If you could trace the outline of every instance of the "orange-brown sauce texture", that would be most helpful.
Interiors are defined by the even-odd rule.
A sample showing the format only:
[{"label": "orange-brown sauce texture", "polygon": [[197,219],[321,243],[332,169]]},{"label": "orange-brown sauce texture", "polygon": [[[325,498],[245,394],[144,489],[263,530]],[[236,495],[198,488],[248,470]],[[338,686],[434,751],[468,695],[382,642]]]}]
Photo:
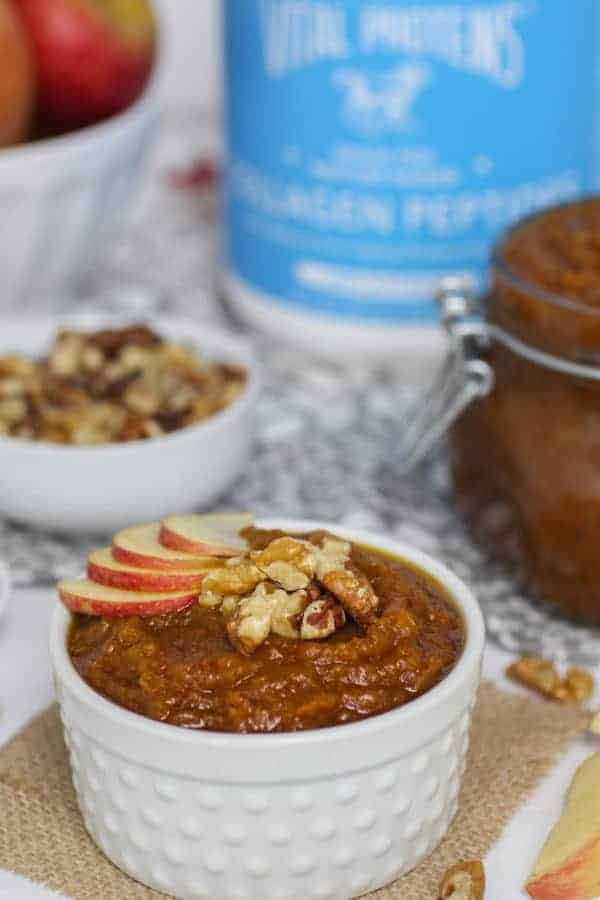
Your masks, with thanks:
[{"label": "orange-brown sauce texture", "polygon": [[[236,653],[227,640],[222,613],[196,605],[179,613],[153,618],[110,619],[75,615],[68,641],[69,652],[77,671],[92,688],[124,707],[151,718],[187,728],[240,733],[257,733],[294,731],[348,723],[401,706],[433,687],[451,670],[461,652],[464,637],[461,616],[438,583],[400,561],[354,545],[351,559],[368,578],[381,599],[381,615],[366,631],[352,622],[325,641],[298,641],[272,636],[249,658]],[[254,547],[260,546],[266,534],[251,529],[247,536]]]},{"label": "orange-brown sauce texture", "polygon": [[512,271],[525,281],[558,295],[595,307],[600,305],[600,197],[591,197],[582,202],[575,202],[553,209],[527,221],[512,232],[503,248],[503,259]]}]

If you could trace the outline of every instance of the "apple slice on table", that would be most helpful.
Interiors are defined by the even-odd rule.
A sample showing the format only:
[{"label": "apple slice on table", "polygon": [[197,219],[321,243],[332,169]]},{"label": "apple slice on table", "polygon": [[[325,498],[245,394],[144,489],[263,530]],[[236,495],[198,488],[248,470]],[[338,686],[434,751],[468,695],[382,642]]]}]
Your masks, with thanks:
[{"label": "apple slice on table", "polygon": [[160,542],[167,548],[218,557],[229,557],[234,556],[247,549],[247,543],[240,536],[240,531],[254,522],[254,515],[247,513],[239,513],[229,514],[216,513],[203,515],[172,516],[163,520],[160,532]]},{"label": "apple slice on table", "polygon": [[172,550],[162,545],[159,541],[159,534],[162,527],[157,523],[135,526],[118,532],[113,539],[112,553],[115,560],[130,566],[146,569],[181,572],[197,572],[200,567],[209,568],[215,565],[214,561],[210,557],[178,550]]},{"label": "apple slice on table", "polygon": [[106,617],[155,616],[180,611],[192,605],[197,599],[198,591],[176,592],[153,592],[127,591],[101,585],[86,579],[62,580],[58,586],[59,596],[64,605],[73,612]]},{"label": "apple slice on table", "polygon": [[134,567],[120,562],[114,558],[111,548],[107,547],[94,551],[88,556],[87,573],[89,579],[99,584],[124,590],[143,591],[162,591],[167,592],[195,590],[199,590],[208,567],[199,566],[195,571],[164,571]]},{"label": "apple slice on table", "polygon": [[600,896],[600,752],[584,762],[577,771],[570,786],[563,815],[551,833],[542,851],[526,887],[528,894],[537,900],[585,900]]}]

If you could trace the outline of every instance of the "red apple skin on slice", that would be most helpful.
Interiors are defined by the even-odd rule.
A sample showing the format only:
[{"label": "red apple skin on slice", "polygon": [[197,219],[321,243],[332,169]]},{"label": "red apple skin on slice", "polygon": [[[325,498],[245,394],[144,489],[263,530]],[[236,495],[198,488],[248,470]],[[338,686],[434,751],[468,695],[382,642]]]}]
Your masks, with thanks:
[{"label": "red apple skin on slice", "polygon": [[590,862],[600,858],[600,835],[586,843],[577,855],[568,860],[559,871],[551,872],[527,883],[526,889],[529,896],[535,900],[585,900],[589,898],[598,896],[600,889],[600,874],[597,874],[595,879],[591,878],[590,867]]},{"label": "red apple skin on slice", "polygon": [[108,618],[120,618],[136,616],[147,617],[182,611],[197,601],[198,592],[173,593],[155,592],[148,593],[120,590],[95,583],[86,579],[62,580],[58,586],[59,596],[64,605],[73,612]]},{"label": "red apple skin on slice", "polygon": [[208,556],[227,557],[235,556],[247,549],[246,543],[239,535],[240,531],[254,522],[254,516],[246,513],[224,514],[215,513],[203,515],[173,516],[163,520],[159,538],[161,544],[170,549],[203,554]]},{"label": "red apple skin on slice", "polygon": [[124,590],[159,592],[191,591],[200,589],[205,573],[204,569],[194,572],[171,572],[137,568],[121,563],[114,559],[111,548],[107,547],[93,552],[88,556],[87,569],[88,579],[102,585]]},{"label": "red apple skin on slice", "polygon": [[115,560],[126,565],[144,569],[181,572],[197,571],[200,566],[208,568],[215,565],[214,561],[199,554],[193,554],[182,551],[175,551],[160,544],[159,540],[160,526],[157,522],[152,524],[132,527],[117,533],[113,540],[112,552]]},{"label": "red apple skin on slice", "polygon": [[583,762],[575,773],[568,791],[562,815],[550,833],[535,864],[534,870],[526,885],[526,890],[530,897],[540,900],[586,900],[600,896],[600,753],[595,753]]}]

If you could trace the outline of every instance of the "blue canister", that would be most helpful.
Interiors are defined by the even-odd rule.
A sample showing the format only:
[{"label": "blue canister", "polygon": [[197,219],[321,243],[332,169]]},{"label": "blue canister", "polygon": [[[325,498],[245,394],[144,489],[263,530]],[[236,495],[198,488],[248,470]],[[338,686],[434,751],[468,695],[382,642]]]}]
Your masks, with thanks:
[{"label": "blue canister", "polygon": [[438,316],[432,297],[441,276],[469,273],[481,284],[491,243],[505,226],[533,209],[560,202],[592,188],[594,180],[597,31],[597,0],[398,0],[225,0],[226,102],[227,160],[225,186],[224,284],[231,303],[247,319],[279,339],[323,355],[367,360],[423,349]]}]

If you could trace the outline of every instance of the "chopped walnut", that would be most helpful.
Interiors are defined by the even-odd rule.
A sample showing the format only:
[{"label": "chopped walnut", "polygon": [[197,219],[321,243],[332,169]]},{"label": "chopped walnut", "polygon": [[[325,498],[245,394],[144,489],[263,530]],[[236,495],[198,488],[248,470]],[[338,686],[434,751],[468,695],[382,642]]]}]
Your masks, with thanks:
[{"label": "chopped walnut", "polygon": [[317,578],[324,584],[324,577],[331,573],[343,570],[348,562],[351,550],[351,546],[348,542],[326,536],[322,540],[320,546],[315,545],[311,545],[311,555],[314,567],[314,572]]},{"label": "chopped walnut", "polygon": [[312,541],[289,537],[276,537],[263,548],[228,560],[222,567],[211,571],[204,578],[199,601],[202,606],[220,608],[227,621],[227,632],[233,645],[246,655],[254,652],[271,633],[290,639],[319,640],[328,637],[345,624],[347,612],[360,624],[369,624],[374,618],[379,601],[367,578],[349,565],[351,545],[327,535],[313,536]]},{"label": "chopped walnut", "polygon": [[22,397],[25,392],[25,385],[23,379],[13,376],[7,376],[3,378],[0,378],[0,399],[5,399]]},{"label": "chopped walnut", "polygon": [[460,862],[447,871],[442,880],[439,891],[439,900],[483,900],[485,892],[485,871],[481,861]]},{"label": "chopped walnut", "polygon": [[301,615],[306,605],[307,600],[305,591],[290,593],[263,582],[255,588],[252,594],[239,600],[236,605],[231,603],[232,598],[228,598],[227,609],[229,616],[226,627],[228,635],[234,647],[246,655],[252,654],[266,639],[271,631],[284,637],[296,638],[299,636],[299,630],[295,622]]},{"label": "chopped walnut", "polygon": [[309,577],[291,564],[283,561],[276,561],[261,569],[269,579],[279,584],[287,591],[296,591],[307,587],[310,581]]},{"label": "chopped walnut", "polygon": [[592,696],[594,689],[594,678],[587,670],[576,668],[569,669],[564,679],[561,679],[552,661],[537,657],[524,657],[507,667],[507,676],[520,683],[535,690],[545,696],[563,703],[584,703]]},{"label": "chopped walnut", "polygon": [[220,607],[224,615],[226,606],[232,613],[239,602],[239,597],[233,595],[224,597],[222,594],[218,594],[204,588],[198,598],[198,602],[201,607],[208,608],[213,608]]},{"label": "chopped walnut", "polygon": [[310,578],[315,576],[321,580],[328,572],[344,569],[350,555],[350,543],[326,536],[319,545],[311,542],[286,536],[273,540],[264,550],[251,554],[258,566],[265,568],[276,562],[286,562]]},{"label": "chopped walnut", "polygon": [[252,592],[259,583],[266,579],[262,571],[250,562],[241,561],[235,566],[225,566],[208,572],[204,578],[201,592],[210,592],[214,594],[223,596],[230,595],[243,596]]},{"label": "chopped walnut", "polygon": [[322,583],[339,601],[346,611],[360,624],[367,625],[373,622],[379,604],[379,600],[367,578],[356,569],[349,568],[342,570],[329,572],[322,579]]},{"label": "chopped walnut", "polygon": [[593,675],[585,669],[573,668],[575,669],[569,669],[557,694],[557,700],[562,700],[568,703],[584,703],[589,700],[594,692],[595,685]]},{"label": "chopped walnut", "polygon": [[236,611],[240,602],[240,598],[232,595],[224,598],[209,592],[205,595],[202,595],[199,599],[199,605],[209,607],[220,606],[220,613],[227,619],[231,618]]},{"label": "chopped walnut", "polygon": [[542,658],[532,657],[524,657],[508,666],[506,673],[509,678],[534,689],[547,696],[553,696],[560,684],[560,679],[553,663]]},{"label": "chopped walnut", "polygon": [[124,391],[123,400],[128,409],[141,416],[148,417],[152,417],[160,411],[161,403],[161,395],[148,384],[134,382]]},{"label": "chopped walnut", "polygon": [[346,542],[327,537],[323,539],[320,546],[311,542],[286,536],[274,540],[263,550],[251,554],[255,562],[266,574],[270,578],[289,590],[305,589],[314,576],[321,580],[330,572],[344,569],[350,554],[350,545]]},{"label": "chopped walnut", "polygon": [[[566,701],[580,704],[584,703],[592,697],[595,687],[594,679],[591,673],[585,669],[577,668],[572,668],[567,671],[562,687],[562,692]],[[563,697],[558,698],[563,700]]]},{"label": "chopped walnut", "polygon": [[334,633],[345,624],[346,618],[343,608],[331,595],[327,595],[320,599],[315,600],[309,604],[303,615],[300,634],[303,640],[323,639]]},{"label": "chopped walnut", "polygon": [[59,333],[45,358],[33,361],[21,356],[0,357],[0,434],[34,440],[65,444],[100,444],[155,438],[201,421],[230,405],[243,389],[246,381],[246,372],[230,365],[204,362],[191,350],[163,339],[145,326],[137,326],[86,333],[64,330]]},{"label": "chopped walnut", "polygon": [[83,336],[73,332],[64,331],[60,333],[48,357],[48,366],[51,372],[57,375],[68,377],[73,376],[77,373],[85,345],[85,340]]},{"label": "chopped walnut", "polygon": [[259,567],[265,570],[274,563],[287,563],[305,575],[311,577],[314,573],[314,567],[310,555],[311,545],[306,541],[286,536],[272,540],[265,549],[251,553],[251,557]]},{"label": "chopped walnut", "polygon": [[265,641],[271,631],[271,623],[275,598],[267,592],[265,584],[261,583],[255,589],[251,595],[240,600],[226,626],[228,637],[234,647],[245,655],[250,655]]},{"label": "chopped walnut", "polygon": [[27,415],[27,405],[25,401],[22,397],[13,395],[0,400],[0,419],[9,427],[21,421]]},{"label": "chopped walnut", "polygon": [[27,378],[34,374],[35,370],[35,363],[26,357],[18,355],[8,355],[10,356],[0,357],[0,379],[12,376],[21,379]]},{"label": "chopped walnut", "polygon": [[297,639],[301,637],[300,623],[309,601],[305,590],[297,590],[291,593],[281,590],[276,592],[277,598],[271,621],[271,632],[285,638]]},{"label": "chopped walnut", "polygon": [[92,344],[87,344],[83,350],[81,356],[81,363],[84,370],[88,373],[99,373],[105,364],[105,356],[101,349]]}]

